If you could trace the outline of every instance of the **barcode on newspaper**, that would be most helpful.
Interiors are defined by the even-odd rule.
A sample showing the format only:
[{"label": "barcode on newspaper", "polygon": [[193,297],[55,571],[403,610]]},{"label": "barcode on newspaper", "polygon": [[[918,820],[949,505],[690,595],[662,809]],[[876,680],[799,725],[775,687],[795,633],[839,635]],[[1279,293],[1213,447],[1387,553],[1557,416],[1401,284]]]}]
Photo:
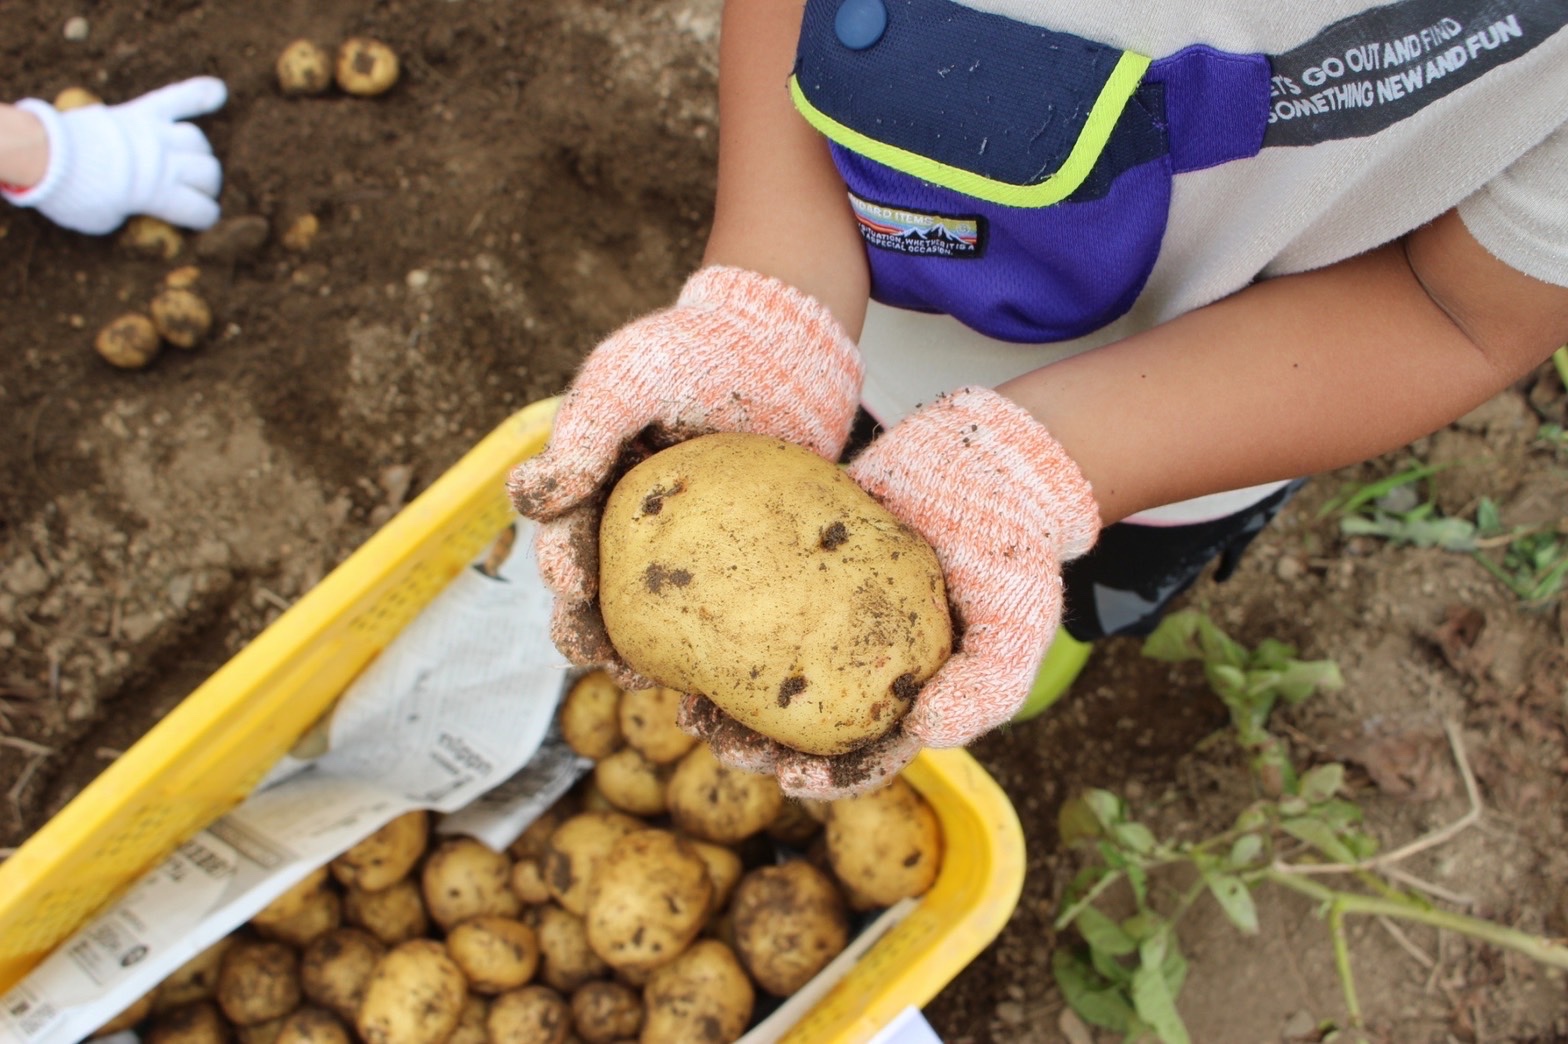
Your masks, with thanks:
[{"label": "barcode on newspaper", "polygon": [[56,1007],[25,988],[19,985],[4,998],[4,1011],[23,1038],[35,1037],[56,1020],[60,1013]]}]

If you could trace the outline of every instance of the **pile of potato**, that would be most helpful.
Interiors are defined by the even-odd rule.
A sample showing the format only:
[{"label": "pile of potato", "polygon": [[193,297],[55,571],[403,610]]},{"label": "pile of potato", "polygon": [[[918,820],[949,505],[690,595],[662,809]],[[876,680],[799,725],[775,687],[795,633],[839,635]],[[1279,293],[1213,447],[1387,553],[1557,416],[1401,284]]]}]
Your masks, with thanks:
[{"label": "pile of potato", "polygon": [[578,678],[562,702],[558,724],[568,745],[596,763],[591,773],[501,852],[468,837],[440,835],[422,810],[396,818],[282,895],[245,926],[194,959],[99,1033],[136,1026],[147,1044],[325,1044],[358,1040],[374,1044],[607,1044],[624,1041],[721,1044],[739,1039],[752,1023],[760,995],[783,998],[801,988],[848,944],[854,915],[925,893],[941,868],[942,840],[936,814],[902,778],[868,795],[821,804],[786,799],[772,778],[732,771],[674,724],[679,694],[666,688],[623,692],[601,671]]},{"label": "pile of potato", "polygon": [[307,38],[292,40],[277,57],[275,69],[279,87],[284,94],[294,96],[324,94],[334,83],[346,93],[362,97],[372,97],[385,93],[398,81],[401,63],[392,48],[378,40],[366,37],[351,37],[337,47],[335,59],[324,47]]},{"label": "pile of potato", "polygon": [[187,351],[197,348],[207,336],[213,324],[212,310],[197,288],[200,272],[194,266],[184,266],[169,273],[152,296],[145,311],[133,311],[122,314],[105,325],[95,336],[94,347],[107,362],[121,369],[139,369],[151,363],[165,343]]}]

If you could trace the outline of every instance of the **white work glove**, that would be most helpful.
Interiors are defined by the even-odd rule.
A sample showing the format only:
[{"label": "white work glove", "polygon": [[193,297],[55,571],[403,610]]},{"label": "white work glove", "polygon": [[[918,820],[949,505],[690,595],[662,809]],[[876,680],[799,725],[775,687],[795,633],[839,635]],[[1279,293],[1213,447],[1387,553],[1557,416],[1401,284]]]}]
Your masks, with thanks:
[{"label": "white work glove", "polygon": [[113,231],[132,215],[149,215],[186,228],[206,229],[218,220],[222,169],[204,133],[186,120],[221,109],[227,98],[225,82],[213,77],[196,77],[153,91],[126,103],[112,106],[97,104],[61,112],[46,102],[30,98],[17,103],[17,107],[36,116],[46,129],[50,159],[43,179],[27,190],[3,190],[4,197],[15,205],[35,208],[57,225],[86,234],[103,234]]}]

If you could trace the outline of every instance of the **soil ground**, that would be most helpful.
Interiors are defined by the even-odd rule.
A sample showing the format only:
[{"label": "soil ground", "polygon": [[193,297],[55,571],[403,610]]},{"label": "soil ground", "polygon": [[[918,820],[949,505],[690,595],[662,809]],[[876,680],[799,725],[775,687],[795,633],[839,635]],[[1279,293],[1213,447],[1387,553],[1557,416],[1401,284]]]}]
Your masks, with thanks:
[{"label": "soil ground", "polygon": [[[699,257],[713,184],[718,0],[559,0],[519,5],[486,0],[282,0],[265,8],[216,0],[101,0],[10,10],[0,48],[0,97],[45,96],[82,84],[113,103],[194,73],[221,75],[232,89],[228,107],[202,122],[226,166],[225,223],[168,258],[140,255],[115,237],[76,237],[24,211],[0,212],[0,847],[15,847],[168,709],[514,409],[562,389],[583,352],[621,321],[668,300]],[[1542,422],[1565,422],[1562,382],[1549,368],[1406,453],[1318,479],[1256,543],[1231,581],[1203,580],[1188,597],[1247,646],[1273,637],[1340,664],[1348,683],[1277,718],[1298,759],[1347,761],[1349,790],[1388,849],[1431,833],[1468,810],[1445,721],[1480,783],[1480,821],[1401,865],[1473,913],[1552,938],[1567,936],[1568,680],[1562,599],[1527,607],[1466,555],[1345,536],[1317,510],[1342,486],[1388,475],[1410,457],[1446,466],[1427,488],[1447,515],[1470,518],[1488,496],[1507,524],[1565,531],[1568,454],[1538,438]],[[1070,698],[1047,716],[985,738],[973,751],[1013,797],[1029,842],[1028,880],[1012,923],[925,1010],[947,1042],[1095,1040],[1064,1006],[1048,972],[1054,915],[1078,857],[1056,845],[1060,804],[1086,785],[1112,789],[1167,837],[1199,838],[1223,829],[1251,796],[1245,770],[1224,739],[1225,713],[1195,667],[1146,660],[1132,638],[1103,643]],[[1453,934],[1354,921],[1350,950],[1373,1039],[1400,1042],[1568,1040],[1568,1001],[1561,976]],[[1202,902],[1182,922],[1191,971],[1180,1004],[1195,1042],[1307,1041],[1345,1013],[1325,926],[1309,903],[1262,891],[1259,935],[1244,937]],[[142,307],[168,271],[194,263],[218,323],[197,351],[168,350],[144,371],[114,371],[92,352],[92,332],[119,313]],[[403,56],[403,80],[383,98],[285,98],[273,87],[272,59],[296,35],[331,44],[358,33],[385,39]],[[314,243],[290,250],[283,233],[307,212],[321,223]],[[64,20],[86,17],[86,40],[66,39]]]}]

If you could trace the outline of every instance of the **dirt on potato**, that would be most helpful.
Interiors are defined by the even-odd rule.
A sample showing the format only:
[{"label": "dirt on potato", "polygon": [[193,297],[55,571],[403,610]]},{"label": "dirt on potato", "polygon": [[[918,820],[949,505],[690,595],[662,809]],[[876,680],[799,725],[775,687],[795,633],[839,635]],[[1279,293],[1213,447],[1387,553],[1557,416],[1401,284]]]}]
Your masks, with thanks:
[{"label": "dirt on potato", "polygon": [[[379,0],[284,0],[266,9],[211,0],[101,0],[80,6],[10,5],[0,40],[0,96],[10,100],[84,86],[113,104],[191,74],[217,74],[230,85],[228,106],[200,122],[225,164],[224,223],[165,256],[63,231],[31,212],[0,208],[0,740],[0,849],[12,849],[487,432],[525,404],[563,390],[586,350],[628,318],[669,302],[700,256],[714,184],[718,0]],[[1350,789],[1389,848],[1441,829],[1469,807],[1442,726],[1457,723],[1483,799],[1481,820],[1404,867],[1466,901],[1467,911],[1553,938],[1568,937],[1568,856],[1557,841],[1568,827],[1568,622],[1559,599],[1527,607],[1468,555],[1345,535],[1320,509],[1343,485],[1388,476],[1413,457],[1442,469],[1428,487],[1444,514],[1469,517],[1490,497],[1507,525],[1562,532],[1568,512],[1568,452],[1541,439],[1542,423],[1568,424],[1563,383],[1547,366],[1463,421],[1389,458],[1320,478],[1259,538],[1229,583],[1202,582],[1187,596],[1247,646],[1274,637],[1340,663],[1348,685],[1282,717],[1298,754],[1351,765]],[[1246,794],[1246,776],[1213,739],[1226,717],[1195,668],[1144,660],[1134,638],[1103,642],[1070,698],[1044,717],[985,738],[972,751],[1012,797],[1028,841],[1028,875],[1014,916],[998,938],[925,1008],[948,1044],[1095,1040],[1066,1010],[1048,972],[1059,900],[1076,865],[1057,845],[1056,810],[1081,786],[1103,786],[1124,795],[1138,815],[1181,838],[1223,831]],[[1568,1040],[1563,981],[1528,961],[1448,933],[1407,927],[1403,941],[1366,919],[1349,936],[1372,1039],[1399,1043]],[[1243,937],[1205,900],[1181,922],[1191,969],[1179,1004],[1194,1041],[1305,1041],[1344,1008],[1323,923],[1308,902],[1264,893],[1259,936]],[[165,350],[144,370],[115,370],[93,350],[92,335],[116,315],[143,307],[171,271],[195,264],[214,325],[193,351]],[[400,80],[383,96],[283,95],[273,67],[285,44],[304,36],[330,49],[354,35],[386,41],[400,57]],[[66,38],[67,17],[86,20],[86,39]],[[308,214],[315,236],[284,236]]]}]

